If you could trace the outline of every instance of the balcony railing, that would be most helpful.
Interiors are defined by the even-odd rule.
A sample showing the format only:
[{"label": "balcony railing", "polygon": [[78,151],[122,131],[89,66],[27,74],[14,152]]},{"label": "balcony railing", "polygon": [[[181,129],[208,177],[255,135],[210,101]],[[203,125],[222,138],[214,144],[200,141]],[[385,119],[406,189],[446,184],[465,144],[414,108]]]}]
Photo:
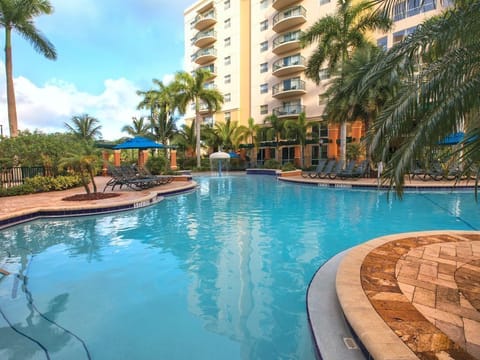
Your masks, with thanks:
[{"label": "balcony railing", "polygon": [[217,35],[216,31],[212,29],[204,31],[203,31],[196,34],[192,39],[192,44],[198,47],[203,47],[212,43],[216,41]]},{"label": "balcony railing", "polygon": [[287,79],[275,84],[272,88],[272,96],[279,98],[296,95],[303,94],[305,93],[305,81],[298,79]]},{"label": "balcony railing", "polygon": [[300,49],[300,38],[302,33],[299,29],[295,31],[292,31],[281,35],[277,37],[273,40],[273,52],[277,54],[296,49]]},{"label": "balcony railing", "polygon": [[198,30],[203,30],[211,26],[217,22],[216,18],[216,14],[215,10],[211,10],[205,14],[201,14],[197,15],[193,23],[193,26]]},{"label": "balcony railing", "polygon": [[274,16],[273,21],[273,30],[277,32],[282,32],[286,30],[295,26],[301,25],[307,21],[306,16],[307,13],[305,8],[302,6],[296,6],[289,8],[280,12]]},{"label": "balcony railing", "polygon": [[278,107],[272,109],[272,113],[278,117],[295,117],[299,115],[300,113],[305,112],[305,106],[300,104],[289,104],[291,105],[287,105]]},{"label": "balcony railing", "polygon": [[209,48],[201,49],[196,52],[196,53],[192,55],[191,60],[197,63],[198,64],[203,64],[213,60],[217,58],[216,57],[217,52],[215,48],[211,47]]},{"label": "balcony railing", "polygon": [[276,76],[283,76],[287,75],[304,70],[306,66],[306,61],[305,57],[301,56],[298,53],[297,55],[285,57],[274,62],[272,66],[272,74]]}]

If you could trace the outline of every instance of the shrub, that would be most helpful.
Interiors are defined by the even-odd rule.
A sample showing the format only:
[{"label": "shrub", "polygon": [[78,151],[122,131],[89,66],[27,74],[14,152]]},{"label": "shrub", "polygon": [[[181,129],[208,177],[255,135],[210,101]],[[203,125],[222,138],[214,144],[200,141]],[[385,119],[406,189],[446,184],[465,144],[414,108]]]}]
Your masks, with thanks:
[{"label": "shrub", "polygon": [[153,156],[148,158],[145,165],[149,169],[151,173],[157,175],[162,173],[168,170],[168,162],[166,158],[162,156]]},{"label": "shrub", "polygon": [[76,187],[81,185],[81,180],[79,176],[75,175],[68,175],[66,176],[48,177],[38,176],[30,178],[26,178],[24,184],[18,186],[7,188],[0,188],[0,197],[31,194],[34,193],[64,190]]},{"label": "shrub", "polygon": [[274,159],[269,159],[264,162],[264,168],[269,169],[280,169],[281,165],[279,162]]},{"label": "shrub", "polygon": [[281,169],[283,171],[291,171],[296,170],[296,167],[291,163],[287,163],[283,165]]}]

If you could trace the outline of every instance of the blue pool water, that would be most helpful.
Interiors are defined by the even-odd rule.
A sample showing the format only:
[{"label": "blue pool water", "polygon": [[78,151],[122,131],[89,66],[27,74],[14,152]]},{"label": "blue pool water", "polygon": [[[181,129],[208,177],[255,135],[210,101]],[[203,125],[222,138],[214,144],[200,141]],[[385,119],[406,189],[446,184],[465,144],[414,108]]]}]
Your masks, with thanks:
[{"label": "blue pool water", "polygon": [[398,232],[440,229],[480,229],[480,211],[472,193],[407,193],[402,201],[379,191],[339,190],[284,183],[267,176],[198,177],[199,188],[192,193],[171,197],[149,208],[107,215],[36,221],[0,231],[0,265],[20,275],[0,278],[0,359],[314,359],[305,306],[306,288],[316,269],[338,252],[375,237]]}]

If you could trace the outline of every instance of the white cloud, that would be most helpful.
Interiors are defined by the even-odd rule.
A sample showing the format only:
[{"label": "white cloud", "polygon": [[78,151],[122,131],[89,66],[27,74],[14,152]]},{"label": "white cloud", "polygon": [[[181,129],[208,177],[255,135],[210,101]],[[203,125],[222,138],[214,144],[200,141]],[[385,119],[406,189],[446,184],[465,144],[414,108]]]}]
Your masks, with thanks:
[{"label": "white cloud", "polygon": [[[25,77],[19,77],[14,79],[17,107],[18,123],[20,130],[39,130],[43,132],[65,132],[64,122],[69,122],[73,115],[81,115],[86,113],[98,119],[102,126],[103,139],[113,140],[126,135],[120,131],[125,124],[131,124],[131,117],[141,115],[136,107],[140,100],[136,94],[137,86],[125,78],[104,80],[104,90],[99,95],[95,95],[80,91],[72,84],[55,79],[51,80],[42,86],[37,86]],[[4,130],[8,129],[6,95],[4,74],[1,74],[1,82],[0,96],[2,100],[0,106],[0,118],[5,119]]]}]

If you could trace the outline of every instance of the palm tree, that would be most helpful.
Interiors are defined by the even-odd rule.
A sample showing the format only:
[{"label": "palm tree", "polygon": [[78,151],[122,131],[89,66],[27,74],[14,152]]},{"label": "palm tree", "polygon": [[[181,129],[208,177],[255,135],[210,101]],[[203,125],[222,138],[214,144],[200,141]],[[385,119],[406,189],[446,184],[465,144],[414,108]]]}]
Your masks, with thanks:
[{"label": "palm tree", "polygon": [[300,165],[302,169],[304,165],[304,151],[306,143],[308,132],[309,125],[306,120],[306,116],[304,112],[299,114],[298,118],[294,120],[292,119],[285,121],[285,126],[287,133],[287,137],[292,137],[296,139],[300,145],[300,151],[301,149],[300,158]]},{"label": "palm tree", "polygon": [[174,141],[179,147],[184,148],[186,152],[193,152],[196,145],[195,126],[194,122],[190,125],[184,124],[182,125],[180,130],[175,135]]},{"label": "palm tree", "polygon": [[[326,16],[320,19],[301,36],[301,41],[304,47],[318,41],[316,49],[308,61],[305,75],[319,84],[320,80],[320,70],[325,66],[324,63],[328,61],[328,71],[334,75],[338,75],[342,82],[346,73],[344,67],[344,63],[351,57],[354,50],[369,43],[364,33],[378,29],[385,31],[389,30],[392,22],[385,12],[373,12],[371,2],[363,1],[353,4],[353,0],[337,0],[337,11],[335,14]],[[346,149],[346,121],[341,122],[340,147],[340,158],[345,161]]]},{"label": "palm tree", "polygon": [[259,138],[256,133],[258,132],[260,127],[254,120],[251,116],[248,120],[248,126],[243,125],[239,126],[240,140],[249,143],[253,145],[253,152],[251,148],[249,152],[250,159],[256,158],[255,153],[256,155],[256,149],[259,145]]},{"label": "palm tree", "polygon": [[208,79],[211,78],[211,74],[208,70],[202,69],[196,69],[193,75],[186,72],[180,72],[176,73],[173,86],[174,90],[177,95],[177,102],[180,113],[185,114],[188,105],[193,102],[195,107],[196,150],[197,165],[200,169],[201,164],[200,143],[200,131],[202,119],[200,113],[200,108],[201,104],[205,105],[210,113],[220,110],[221,105],[223,102],[223,96],[218,90],[205,88],[205,84]]},{"label": "palm tree", "polygon": [[222,122],[217,122],[214,127],[214,131],[218,137],[222,146],[226,150],[235,150],[238,146],[240,141],[241,135],[241,131],[238,126],[238,122],[229,120]]},{"label": "palm tree", "polygon": [[268,129],[266,131],[266,135],[271,138],[274,138],[276,143],[276,160],[280,162],[279,149],[280,140],[282,137],[283,132],[284,134],[285,129],[284,124],[284,120],[280,119],[274,114],[271,115],[265,118],[264,123],[264,124],[268,124],[270,125]]},{"label": "palm tree", "polygon": [[132,136],[141,136],[148,137],[149,135],[150,125],[145,123],[145,118],[143,117],[138,118],[134,117],[132,117],[132,125],[126,125],[122,128],[122,132],[125,132]]},{"label": "palm tree", "polygon": [[[417,28],[415,32],[389,51],[385,59],[373,67],[365,82],[366,87],[376,79],[398,68],[406,69],[405,76],[397,96],[387,103],[374,125],[374,130],[371,134],[372,142],[371,149],[386,163],[384,175],[401,195],[405,175],[409,170],[413,161],[422,154],[425,148],[436,146],[445,136],[458,131],[465,131],[465,136],[461,152],[455,154],[468,165],[480,150],[480,125],[478,120],[480,112],[480,43],[478,35],[480,31],[480,2],[467,0],[456,3],[454,7],[446,10],[438,17],[430,18]],[[395,153],[388,153],[395,146]]]},{"label": "palm tree", "polygon": [[157,79],[152,79],[153,83],[158,86],[158,90],[152,89],[145,91],[137,91],[137,95],[143,96],[142,100],[139,104],[137,108],[140,109],[146,108],[150,110],[151,129],[157,141],[164,143],[168,143],[175,133],[176,129],[175,123],[176,121],[174,114],[176,107],[173,84],[168,85],[164,85],[163,82]]},{"label": "palm tree", "polygon": [[65,123],[65,127],[75,136],[81,139],[92,141],[101,136],[101,131],[100,133],[101,126],[96,118],[92,117],[86,114],[79,116],[73,116],[71,120],[72,124]]},{"label": "palm tree", "polygon": [[48,0],[0,0],[0,26],[5,27],[5,61],[7,92],[8,116],[9,122],[10,136],[15,138],[18,134],[18,125],[14,87],[13,80],[13,70],[12,47],[11,41],[12,31],[16,30],[22,37],[29,41],[35,50],[49,59],[55,60],[57,56],[54,46],[48,40],[35,26],[33,22],[33,18],[44,14],[52,14],[53,8]]}]

